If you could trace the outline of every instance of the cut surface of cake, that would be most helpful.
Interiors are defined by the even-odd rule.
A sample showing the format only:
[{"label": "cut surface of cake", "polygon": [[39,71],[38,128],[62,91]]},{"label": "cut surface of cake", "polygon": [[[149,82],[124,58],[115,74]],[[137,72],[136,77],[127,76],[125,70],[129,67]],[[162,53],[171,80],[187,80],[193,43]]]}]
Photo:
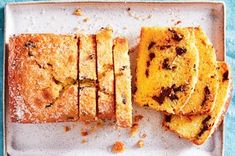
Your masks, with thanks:
[{"label": "cut surface of cake", "polygon": [[79,42],[79,119],[82,121],[88,121],[95,120],[96,118],[96,105],[97,107],[96,100],[96,91],[97,93],[96,84],[97,79],[96,72],[96,40],[94,35],[88,35],[82,34],[84,35],[80,35]]},{"label": "cut surface of cake", "polygon": [[111,118],[115,118],[115,113],[114,94],[114,86],[113,57],[112,50],[113,42],[113,38],[112,29],[110,28],[103,28],[96,34],[97,50],[97,73],[98,79],[98,118],[105,119]]},{"label": "cut surface of cake", "polygon": [[9,77],[8,79],[9,93],[9,104],[12,122],[33,123],[69,121],[74,121],[78,119],[78,108],[77,104],[78,98],[78,87],[76,82],[77,76],[77,40],[75,36],[71,35],[37,34],[22,34],[22,35],[11,37],[9,43],[8,73]]},{"label": "cut surface of cake", "polygon": [[114,41],[113,51],[114,63],[115,83],[115,92],[116,112],[116,121],[118,126],[123,127],[131,127],[132,125],[132,104],[131,85],[131,81],[130,60],[128,52],[128,43],[127,39],[118,37]]},{"label": "cut surface of cake", "polygon": [[232,86],[231,83],[230,71],[228,65],[224,62],[218,62],[217,66],[218,73],[218,77],[219,85],[217,97],[215,102],[215,106],[212,112],[208,114],[204,115],[192,116],[184,116],[170,115],[166,115],[163,120],[163,125],[165,128],[170,130],[176,133],[181,137],[185,138],[193,142],[194,143],[199,145],[205,142],[213,133],[218,126],[219,126],[223,119],[229,105],[229,104],[231,97]]},{"label": "cut surface of cake", "polygon": [[180,114],[194,115],[198,115],[208,113],[213,110],[215,102],[218,85],[217,77],[216,64],[217,66],[216,60],[216,56],[215,51],[212,44],[209,40],[205,33],[203,32],[201,28],[195,28],[194,31],[195,31],[196,45],[198,49],[200,62],[199,60],[199,67],[198,80],[194,91],[191,97],[188,102],[181,110]]},{"label": "cut surface of cake", "polygon": [[156,27],[144,27],[141,29],[140,42],[138,49],[137,66],[136,76],[137,78],[136,82],[135,95],[134,99],[136,103],[141,106],[145,106],[153,108],[159,111],[163,111],[167,113],[175,113],[179,112],[182,107],[187,103],[193,92],[198,78],[198,74],[199,56],[198,51],[195,45],[195,38],[193,28],[178,28]]}]

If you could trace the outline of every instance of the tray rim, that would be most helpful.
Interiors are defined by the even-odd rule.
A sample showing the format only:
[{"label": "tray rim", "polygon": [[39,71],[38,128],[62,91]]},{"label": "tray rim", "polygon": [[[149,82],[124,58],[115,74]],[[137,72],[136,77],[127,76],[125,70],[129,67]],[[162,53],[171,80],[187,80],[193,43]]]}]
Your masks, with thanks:
[{"label": "tray rim", "polygon": [[[220,5],[222,6],[222,10],[223,22],[222,20],[223,28],[223,61],[226,61],[226,5],[224,1],[218,0],[220,1],[206,0],[207,1],[200,0],[196,0],[188,1],[180,0],[178,1],[172,0],[161,1],[155,0],[105,0],[54,0],[48,1],[44,0],[40,1],[35,1],[13,2],[8,2],[5,4],[4,11],[4,38],[3,59],[3,77],[2,90],[3,96],[2,96],[3,124],[3,154],[4,156],[8,156],[7,149],[7,138],[6,111],[6,106],[5,108],[6,100],[6,84],[8,83],[6,80],[6,74],[7,68],[6,63],[8,58],[6,58],[7,56],[6,52],[7,48],[7,36],[6,38],[7,32],[7,18],[8,10],[10,6],[23,5],[41,5],[46,4],[44,5],[61,4],[84,3],[99,3],[97,4],[106,3],[128,3],[132,4],[136,3],[140,4],[141,3],[165,4],[169,5],[174,4],[188,4],[192,5],[201,4],[209,4]],[[221,156],[224,156],[225,128],[225,120],[222,121],[224,122],[220,125],[222,129],[222,138],[221,145],[222,147],[221,152]]]}]

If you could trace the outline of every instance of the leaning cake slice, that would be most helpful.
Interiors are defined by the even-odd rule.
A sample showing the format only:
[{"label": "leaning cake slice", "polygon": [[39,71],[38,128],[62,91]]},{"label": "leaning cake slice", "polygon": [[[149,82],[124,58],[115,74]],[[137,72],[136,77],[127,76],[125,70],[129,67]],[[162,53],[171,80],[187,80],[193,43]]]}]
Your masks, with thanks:
[{"label": "leaning cake slice", "polygon": [[199,73],[198,77],[199,77],[194,91],[190,99],[186,105],[182,108],[180,114],[186,115],[198,115],[208,113],[213,110],[215,103],[216,95],[218,86],[216,66],[217,66],[216,59],[216,55],[213,46],[209,40],[207,36],[202,30],[200,27],[194,29],[196,40],[196,44],[197,48],[198,48],[200,61],[199,62]]},{"label": "leaning cake slice", "polygon": [[113,39],[112,29],[108,28],[103,28],[96,34],[97,50],[97,63],[98,83],[98,118],[104,119],[108,119],[116,117],[115,116],[114,93],[114,82],[113,61],[113,57],[112,53]]},{"label": "leaning cake slice", "polygon": [[79,42],[79,119],[82,121],[91,121],[96,119],[96,105],[97,107],[96,100],[96,83],[97,79],[96,72],[96,45],[95,36],[93,35],[88,35],[82,34],[84,35],[80,35]]},{"label": "leaning cake slice", "polygon": [[77,104],[78,98],[78,87],[76,82],[77,76],[77,40],[75,36],[71,35],[39,34],[22,34],[22,35],[11,37],[9,43],[8,73],[9,75],[8,81],[9,91],[9,103],[12,122],[29,123],[57,122],[62,121],[76,121],[78,118],[78,108]]},{"label": "leaning cake slice", "polygon": [[194,32],[192,28],[177,28],[155,27],[143,27],[141,30],[140,42],[139,47],[137,61],[136,81],[135,96],[135,101],[138,105],[143,106],[151,107],[157,110],[162,111],[169,113],[176,113],[187,103],[193,92],[198,78],[198,72],[199,56],[198,51],[195,45],[195,39]]},{"label": "leaning cake slice", "polygon": [[118,126],[123,127],[131,127],[132,125],[132,102],[131,97],[132,99],[131,92],[131,84],[130,65],[130,61],[128,51],[128,43],[127,39],[123,38],[116,38],[114,41],[113,51],[114,63],[115,83],[115,88],[116,108],[116,121]]},{"label": "leaning cake slice", "polygon": [[218,62],[218,75],[219,87],[217,97],[215,102],[215,106],[212,112],[206,115],[192,116],[186,116],[166,115],[164,118],[163,122],[163,126],[172,131],[178,134],[179,136],[189,140],[196,144],[200,145],[201,144],[205,142],[213,133],[218,126],[219,126],[223,119],[229,105],[229,104],[231,97],[231,89],[232,91],[231,78],[229,77],[230,71],[228,65],[224,62]]}]

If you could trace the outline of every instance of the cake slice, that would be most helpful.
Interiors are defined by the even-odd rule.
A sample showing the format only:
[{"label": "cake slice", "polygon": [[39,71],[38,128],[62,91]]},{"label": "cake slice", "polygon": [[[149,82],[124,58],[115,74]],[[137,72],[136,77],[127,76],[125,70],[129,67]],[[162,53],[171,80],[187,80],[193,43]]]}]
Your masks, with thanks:
[{"label": "cake slice", "polygon": [[193,28],[178,28],[156,27],[143,27],[141,30],[140,41],[138,50],[137,65],[136,77],[137,77],[136,83],[135,94],[135,102],[139,105],[153,108],[159,111],[163,111],[167,113],[178,113],[183,106],[187,103],[193,92],[198,78],[198,72],[199,56],[198,51],[195,45],[195,37],[194,33]]},{"label": "cake slice", "polygon": [[103,28],[97,33],[96,37],[97,47],[97,63],[98,83],[98,118],[104,119],[108,119],[116,117],[115,116],[114,93],[114,82],[113,61],[113,57],[112,53],[113,39],[112,29],[108,28]]},{"label": "cake slice", "polygon": [[216,56],[215,51],[212,44],[209,40],[207,36],[202,30],[200,27],[194,29],[196,40],[196,45],[198,49],[199,53],[199,73],[198,77],[199,77],[194,91],[190,99],[186,105],[182,108],[180,114],[186,115],[198,115],[208,113],[212,111],[214,107],[217,90],[218,86],[217,75],[216,67],[217,65],[216,60]]},{"label": "cake slice", "polygon": [[131,127],[132,125],[132,104],[131,97],[132,99],[131,92],[131,88],[130,61],[128,51],[128,43],[127,39],[123,38],[116,38],[114,41],[113,51],[114,63],[115,83],[115,92],[116,112],[116,121],[118,126],[123,127]]},{"label": "cake slice", "polygon": [[12,122],[31,123],[56,122],[63,121],[76,121],[78,118],[78,108],[77,104],[78,98],[78,87],[76,82],[77,76],[77,40],[75,36],[71,35],[39,34],[22,34],[22,35],[11,37],[9,41],[8,75],[9,97],[9,104]]},{"label": "cake slice", "polygon": [[223,119],[229,105],[229,104],[231,97],[231,92],[232,88],[230,75],[230,71],[228,65],[224,62],[218,62],[218,75],[219,87],[217,97],[215,102],[215,106],[212,112],[206,115],[192,116],[182,116],[170,115],[166,115],[163,121],[163,126],[172,131],[178,134],[179,136],[187,139],[198,145],[203,144],[213,133],[218,126],[219,126]]},{"label": "cake slice", "polygon": [[93,35],[86,35],[82,34],[84,35],[80,35],[79,42],[79,119],[82,121],[91,121],[96,119],[96,91],[97,93],[96,84],[97,79],[96,72],[96,43],[95,36]]}]

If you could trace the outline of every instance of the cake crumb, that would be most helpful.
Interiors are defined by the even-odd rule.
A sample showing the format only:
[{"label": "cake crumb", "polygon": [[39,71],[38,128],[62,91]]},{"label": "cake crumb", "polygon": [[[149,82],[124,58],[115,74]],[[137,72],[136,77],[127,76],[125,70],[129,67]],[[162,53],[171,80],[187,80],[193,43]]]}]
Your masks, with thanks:
[{"label": "cake crumb", "polygon": [[146,139],[147,135],[148,134],[144,133],[143,134],[142,133],[140,137],[144,139],[145,137]]},{"label": "cake crumb", "polygon": [[88,141],[85,139],[84,139],[80,142],[83,144],[87,143]]},{"label": "cake crumb", "polygon": [[91,19],[88,18],[85,18],[84,17],[83,22],[87,22]]},{"label": "cake crumb", "polygon": [[86,131],[81,131],[81,135],[83,136],[87,136],[88,134],[88,132]]},{"label": "cake crumb", "polygon": [[124,143],[120,141],[116,141],[113,145],[112,148],[112,152],[115,153],[120,153],[125,151],[125,147]]},{"label": "cake crumb", "polygon": [[174,25],[177,25],[183,22],[180,21],[177,21]]},{"label": "cake crumb", "polygon": [[135,115],[134,118],[134,122],[137,123],[144,118],[143,117],[142,115]]},{"label": "cake crumb", "polygon": [[139,124],[138,123],[134,123],[131,128],[130,135],[132,137],[136,136],[137,132],[138,134],[139,128]]},{"label": "cake crumb", "polygon": [[136,145],[138,146],[136,147],[143,148],[144,146],[144,140],[139,140]]},{"label": "cake crumb", "polygon": [[73,13],[73,15],[80,16],[82,15],[82,10],[80,9],[75,9]]},{"label": "cake crumb", "polygon": [[71,128],[67,126],[65,126],[64,129],[65,132],[67,132],[71,130]]}]

